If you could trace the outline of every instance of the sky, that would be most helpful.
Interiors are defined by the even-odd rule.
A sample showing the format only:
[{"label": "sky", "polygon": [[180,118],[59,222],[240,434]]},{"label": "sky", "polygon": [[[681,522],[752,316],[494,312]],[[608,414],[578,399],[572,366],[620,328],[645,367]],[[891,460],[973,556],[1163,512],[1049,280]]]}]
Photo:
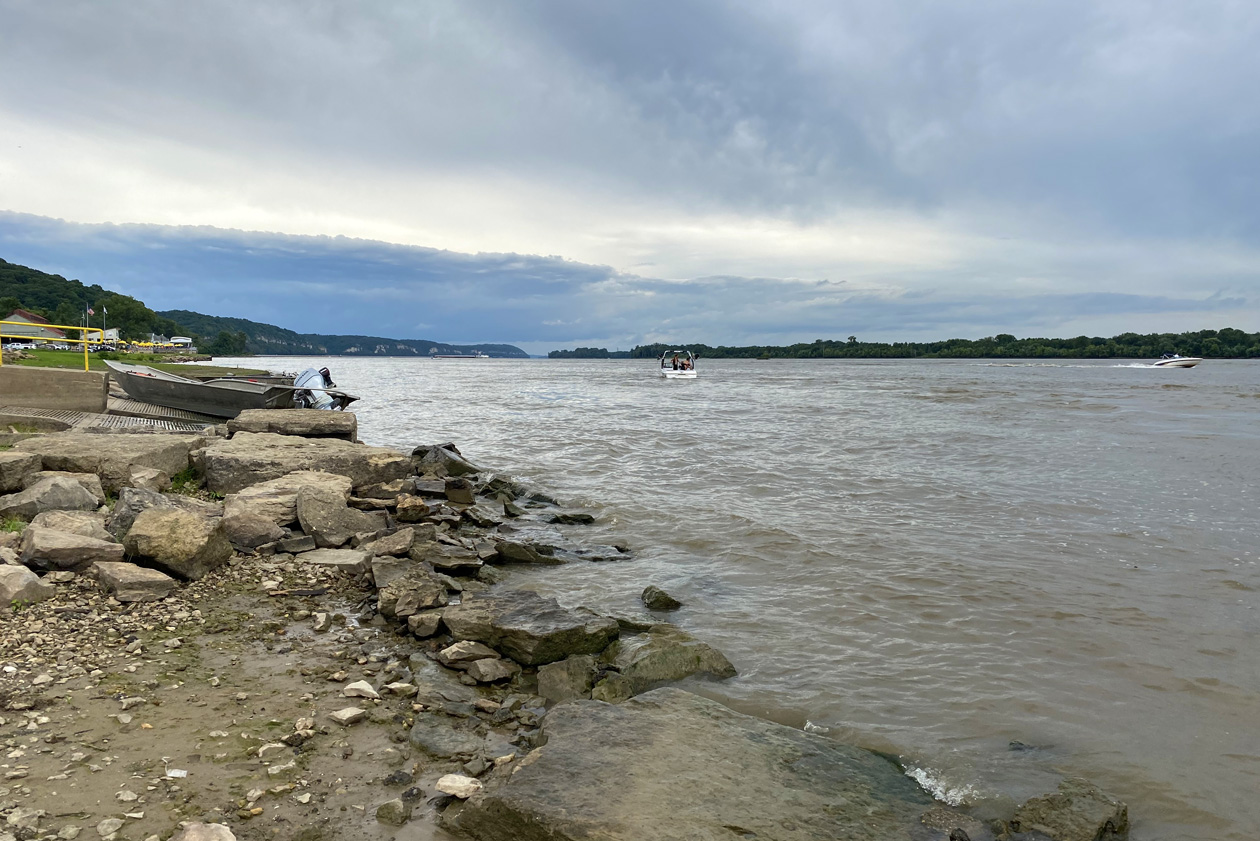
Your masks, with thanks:
[{"label": "sky", "polygon": [[469,0],[354,3],[304,0],[0,0],[0,257],[136,296],[157,310],[180,308],[265,321],[300,331],[516,344],[532,353],[582,345],[626,349],[640,343],[778,344],[855,335],[865,340],[1097,335],[1260,325],[1260,3],[1235,1],[925,0],[896,3],[834,0],[629,2]]}]

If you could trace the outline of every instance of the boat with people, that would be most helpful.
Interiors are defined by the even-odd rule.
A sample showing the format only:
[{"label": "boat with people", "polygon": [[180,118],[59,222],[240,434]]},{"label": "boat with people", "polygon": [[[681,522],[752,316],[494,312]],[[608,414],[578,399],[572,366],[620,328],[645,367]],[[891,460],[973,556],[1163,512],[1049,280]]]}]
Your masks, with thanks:
[{"label": "boat with people", "polygon": [[1166,353],[1159,359],[1154,362],[1151,367],[1170,368],[1191,368],[1203,361],[1203,358],[1191,357],[1184,357],[1174,353]]},{"label": "boat with people", "polygon": [[432,354],[431,359],[487,359],[492,358],[487,354],[480,351],[476,351],[470,354]]},{"label": "boat with people", "polygon": [[233,418],[246,409],[314,408],[332,410],[343,410],[358,398],[335,388],[328,369],[307,369],[296,377],[219,377],[206,380],[196,380],[146,366],[106,360],[112,379],[134,400],[168,408],[183,410],[213,417]]},{"label": "boat with people", "polygon": [[695,362],[697,358],[688,350],[672,350],[665,353],[659,358],[660,366],[660,375],[667,379],[693,379],[697,377]]}]

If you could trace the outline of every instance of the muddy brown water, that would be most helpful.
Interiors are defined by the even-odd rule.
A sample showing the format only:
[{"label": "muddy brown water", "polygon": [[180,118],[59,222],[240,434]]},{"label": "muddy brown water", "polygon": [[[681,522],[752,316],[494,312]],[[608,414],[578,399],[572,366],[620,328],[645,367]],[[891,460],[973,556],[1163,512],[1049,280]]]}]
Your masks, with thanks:
[{"label": "muddy brown water", "polygon": [[1158,370],[1133,361],[700,361],[698,380],[663,382],[647,361],[272,359],[266,363],[284,371],[328,364],[340,386],[363,397],[357,408],[364,440],[399,446],[453,440],[471,457],[599,513],[592,540],[627,539],[638,550],[634,561],[612,565],[573,565],[540,573],[535,585],[572,604],[631,611],[644,584],[659,584],[687,603],[673,620],[725,650],[741,677],[706,691],[741,709],[895,752],[942,798],[990,809],[1050,789],[1061,774],[1085,775],[1130,804],[1135,841],[1253,839],[1260,829],[1260,639],[1257,484],[1260,468],[1260,363],[1211,360],[1194,369]]}]

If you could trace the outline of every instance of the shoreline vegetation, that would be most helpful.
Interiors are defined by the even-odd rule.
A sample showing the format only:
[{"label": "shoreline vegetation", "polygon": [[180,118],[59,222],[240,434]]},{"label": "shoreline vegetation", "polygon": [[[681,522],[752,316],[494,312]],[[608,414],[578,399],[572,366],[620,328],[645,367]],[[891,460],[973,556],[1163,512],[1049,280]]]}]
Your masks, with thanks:
[{"label": "shoreline vegetation", "polygon": [[[181,356],[174,354],[135,354],[107,352],[89,354],[89,371],[107,371],[105,360],[119,361],[146,366],[187,377],[234,376],[264,376],[270,372],[263,369],[229,367],[199,364],[212,359],[207,355]],[[75,370],[83,370],[83,354],[81,350],[75,351],[44,350],[39,348],[15,353],[5,352],[4,365]],[[175,361],[188,359],[193,361]]]},{"label": "shoreline vegetation", "polygon": [[453,444],[419,445],[409,453],[360,443],[355,414],[261,409],[200,433],[51,433],[29,437],[0,455],[0,599],[1,737],[17,747],[5,783],[7,823],[27,837],[73,838],[92,827],[102,838],[259,839],[369,841],[386,828],[427,819],[475,841],[623,837],[650,839],[736,835],[818,841],[839,837],[999,840],[1127,837],[1128,808],[1085,780],[1067,777],[1055,792],[981,815],[936,801],[889,756],[740,713],[673,685],[683,680],[733,678],[737,670],[722,654],[666,619],[685,606],[651,585],[634,615],[604,615],[511,586],[515,568],[629,561],[633,547],[593,544],[582,532],[596,516],[467,460]]},{"label": "shoreline vegetation", "polygon": [[547,357],[553,359],[654,359],[671,350],[687,350],[701,358],[755,359],[772,358],[923,358],[1140,359],[1155,358],[1170,353],[1207,358],[1260,358],[1260,333],[1248,333],[1232,328],[1178,333],[1139,334],[1128,332],[1109,338],[1080,336],[1067,339],[1041,338],[1018,338],[1008,333],[976,340],[958,339],[930,342],[863,342],[853,335],[844,340],[818,340],[786,346],[713,346],[693,343],[640,345],[629,351],[609,351],[605,348],[579,347],[572,350],[552,350]]}]

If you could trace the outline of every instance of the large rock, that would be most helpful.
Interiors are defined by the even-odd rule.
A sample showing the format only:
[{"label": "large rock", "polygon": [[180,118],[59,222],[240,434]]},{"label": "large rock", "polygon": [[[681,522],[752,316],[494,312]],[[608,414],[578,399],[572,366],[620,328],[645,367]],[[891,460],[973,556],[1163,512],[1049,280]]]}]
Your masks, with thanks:
[{"label": "large rock", "polygon": [[272,433],[310,438],[336,438],[354,442],[357,438],[357,419],[355,413],[312,409],[297,409],[275,410],[257,409],[244,411],[226,424],[230,436],[241,432],[258,433]]},{"label": "large rock", "polygon": [[545,744],[458,809],[448,810],[442,819],[447,828],[481,841],[510,838],[516,841],[663,841],[753,838],[780,841],[884,841],[895,838],[944,839],[944,835],[928,833],[918,820],[934,801],[886,758],[818,736],[731,711],[719,704],[676,689],[660,689],[618,706],[581,700],[554,708],[543,721]]},{"label": "large rock", "polygon": [[383,515],[360,511],[347,506],[345,498],[336,491],[317,487],[304,487],[299,490],[296,499],[296,508],[298,519],[304,533],[314,538],[317,546],[323,548],[340,548],[358,533],[375,531],[385,527],[386,521]]},{"label": "large rock", "polygon": [[146,489],[128,487],[122,489],[114,506],[113,511],[106,523],[107,530],[116,537],[120,539],[128,532],[139,514],[144,511],[152,509],[161,510],[180,510],[205,517],[217,517],[223,513],[219,505],[178,494],[165,494]]},{"label": "large rock", "polygon": [[285,527],[297,523],[296,497],[301,488],[316,487],[342,494],[343,501],[349,498],[352,486],[351,478],[333,473],[303,470],[290,473],[283,476],[250,485],[237,493],[226,496],[224,504],[224,515],[231,516],[241,513],[252,513],[270,519],[279,526]]},{"label": "large rock", "polygon": [[261,481],[277,478],[296,471],[317,469],[350,477],[354,486],[387,482],[408,477],[413,469],[407,456],[390,449],[361,445],[335,439],[312,439],[272,433],[239,432],[230,439],[213,442],[197,453],[195,459],[199,464],[209,490],[218,493],[235,493]]},{"label": "large rock", "polygon": [[186,511],[153,508],[140,512],[123,540],[128,556],[137,559],[146,566],[152,566],[186,580],[198,580],[228,561],[232,553],[232,547],[224,531],[221,518],[210,518]]},{"label": "large rock", "polygon": [[108,542],[116,542],[114,537],[105,527],[105,516],[95,511],[48,511],[37,515],[31,520],[30,527],[45,528],[85,536]]},{"label": "large rock", "polygon": [[92,573],[107,591],[118,601],[123,603],[162,600],[179,586],[174,579],[158,570],[138,566],[134,564],[119,562],[98,562],[92,568]]},{"label": "large rock", "polygon": [[1068,778],[1061,782],[1056,793],[1030,799],[1018,808],[1011,823],[1014,830],[1020,832],[1039,832],[1057,841],[1122,841],[1128,837],[1128,814],[1126,805],[1110,797],[1089,781],[1079,778]]},{"label": "large rock", "polygon": [[437,477],[470,475],[481,472],[481,469],[464,459],[452,442],[440,445],[422,445],[415,448],[410,456],[417,473]]},{"label": "large rock", "polygon": [[736,675],[737,671],[725,656],[705,643],[676,627],[668,624],[656,624],[644,633],[622,636],[603,654],[602,661],[618,672],[631,694],[638,694],[666,683],[697,675],[719,678],[728,678]]},{"label": "large rock", "polygon": [[0,519],[13,518],[29,521],[39,514],[47,511],[60,510],[92,511],[99,507],[96,498],[78,483],[63,477],[49,477],[17,493],[0,496]]},{"label": "large rock", "polygon": [[313,551],[308,551],[296,556],[296,560],[304,563],[336,570],[355,575],[363,574],[369,570],[372,556],[369,551],[354,549],[317,549]]},{"label": "large rock", "polygon": [[404,619],[416,613],[446,605],[449,599],[446,584],[430,573],[422,569],[413,569],[378,590],[378,611],[383,615],[390,618]]},{"label": "large rock", "polygon": [[42,458],[43,469],[83,473],[94,473],[99,476],[106,492],[115,493],[127,484],[133,466],[153,468],[172,476],[188,468],[190,450],[202,446],[206,438],[199,434],[140,433],[97,433],[65,432],[32,438],[18,443],[15,448],[20,451],[39,454]]},{"label": "large rock", "polygon": [[33,603],[52,597],[55,593],[55,587],[51,584],[44,583],[40,578],[24,566],[1,565],[0,570],[0,608],[6,608],[15,603]]},{"label": "large rock", "polygon": [[28,526],[23,533],[20,549],[20,562],[33,569],[55,571],[83,571],[94,563],[123,560],[124,547],[117,543],[78,534],[34,526]]},{"label": "large rock", "polygon": [[98,506],[104,504],[106,497],[100,478],[95,473],[74,473],[63,471],[56,471],[42,470],[27,475],[23,481],[23,488],[29,488],[45,478],[52,478],[56,477],[68,479],[76,482],[95,497]]},{"label": "large rock", "polygon": [[596,658],[592,655],[577,655],[539,667],[537,675],[539,695],[551,703],[560,703],[588,696],[595,681],[596,667]]},{"label": "large rock", "polygon": [[475,551],[431,541],[415,542],[409,551],[409,556],[412,560],[430,564],[436,571],[451,575],[475,575],[484,564]]},{"label": "large rock", "polygon": [[415,528],[407,527],[398,530],[393,534],[382,537],[366,546],[378,556],[395,556],[406,555],[411,548],[414,541]]},{"label": "large rock", "polygon": [[493,558],[493,562],[504,564],[528,564],[559,565],[567,562],[565,558],[556,555],[554,548],[549,545],[535,543],[527,541],[513,541],[505,540],[498,543],[497,548],[497,554]]},{"label": "large rock", "polygon": [[236,837],[228,827],[222,824],[197,822],[192,822],[185,825],[182,831],[172,837],[169,841],[236,841]]},{"label": "large rock", "polygon": [[421,715],[417,719],[409,733],[409,743],[433,757],[441,759],[460,758],[469,758],[480,754],[485,740],[473,733],[457,728],[452,720],[441,716]]},{"label": "large rock", "polygon": [[558,602],[529,591],[516,591],[502,594],[474,596],[444,611],[442,619],[454,638],[482,642],[505,654],[522,665],[535,666],[553,662],[575,654],[595,654],[604,650],[619,633],[618,622],[584,608],[570,609],[561,607]]},{"label": "large rock", "polygon": [[224,532],[232,545],[239,548],[252,550],[285,537],[287,533],[271,519],[262,515],[246,511],[240,511],[223,517]]},{"label": "large rock", "polygon": [[42,470],[42,460],[39,454],[16,451],[0,451],[0,494],[11,493],[23,489],[23,479],[27,474]]}]

